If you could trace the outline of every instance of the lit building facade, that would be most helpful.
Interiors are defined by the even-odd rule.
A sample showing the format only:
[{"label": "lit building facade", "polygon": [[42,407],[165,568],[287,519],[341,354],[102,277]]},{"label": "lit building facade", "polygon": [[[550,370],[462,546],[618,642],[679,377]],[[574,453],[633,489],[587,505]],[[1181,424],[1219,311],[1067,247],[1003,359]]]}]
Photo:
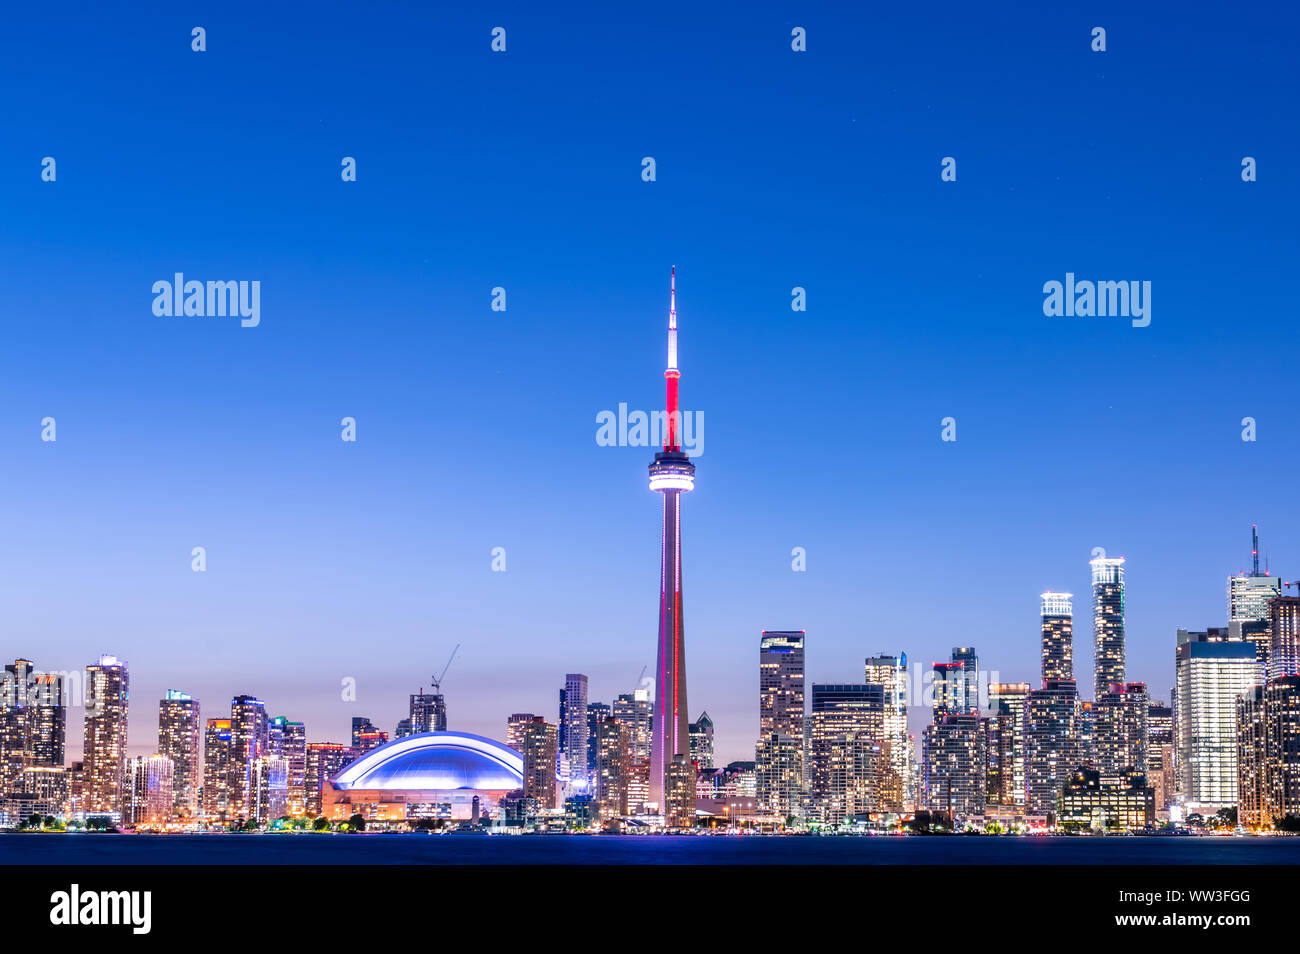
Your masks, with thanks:
[{"label": "lit building facade", "polygon": [[1226,629],[1214,628],[1203,632],[1177,631],[1176,664],[1177,719],[1176,739],[1180,794],[1189,810],[1210,813],[1237,804],[1237,700],[1256,684],[1256,655],[1253,643],[1240,640],[1230,640]]},{"label": "lit building facade", "polygon": [[1095,706],[1096,717],[1095,748],[1097,767],[1103,777],[1118,776],[1136,772],[1143,775],[1147,772],[1148,726],[1150,700],[1145,683],[1136,682],[1123,685],[1115,684],[1099,697]]},{"label": "lit building facade", "polygon": [[798,815],[804,784],[805,692],[805,631],[763,631],[760,638],[759,657],[759,703],[760,737],[756,745],[756,795],[761,811],[772,813],[783,820]]},{"label": "lit building facade", "polygon": [[138,827],[158,827],[168,824],[175,814],[173,761],[164,755],[134,757],[127,762],[123,822]]},{"label": "lit building facade", "polygon": [[1043,681],[1070,680],[1074,678],[1073,664],[1072,593],[1047,591],[1041,595],[1041,677]]},{"label": "lit building facade", "polygon": [[304,723],[289,720],[285,717],[280,716],[268,721],[269,744],[267,755],[284,758],[286,765],[286,804],[285,813],[297,818],[306,812],[306,736]]},{"label": "lit building facade", "polygon": [[558,738],[557,726],[547,723],[540,715],[525,726],[522,733],[522,757],[523,791],[526,797],[535,799],[542,809],[557,808],[556,773]]},{"label": "lit building facade", "polygon": [[1267,666],[1267,675],[1269,680],[1300,674],[1300,596],[1294,597],[1279,596],[1270,600],[1270,636]]},{"label": "lit building facade", "polygon": [[174,812],[178,818],[195,818],[201,813],[200,796],[203,779],[200,702],[184,691],[168,689],[159,705],[158,754],[172,761],[172,784]]},{"label": "lit building facade", "polygon": [[879,795],[880,807],[885,810],[904,811],[910,803],[911,756],[912,752],[907,723],[907,657],[904,652],[897,655],[882,654],[866,658],[864,666],[864,683],[883,686],[882,739],[884,757]]},{"label": "lit building facade", "polygon": [[204,736],[202,806],[204,818],[210,823],[216,824],[229,822],[236,816],[232,814],[230,792],[232,745],[232,726],[230,718],[211,718],[206,721]]},{"label": "lit building facade", "polygon": [[269,722],[264,704],[260,699],[247,695],[236,695],[231,702],[229,765],[229,776],[227,794],[230,817],[237,819],[254,818],[257,762],[269,753]]},{"label": "lit building facade", "polygon": [[585,674],[566,673],[564,688],[560,692],[560,711],[558,729],[558,773],[567,780],[584,786],[588,777],[587,764],[589,731],[587,718],[588,698],[588,680]]},{"label": "lit building facade", "polygon": [[340,743],[326,742],[307,743],[304,781],[306,813],[313,817],[320,817],[322,810],[322,790],[325,783],[339,773],[351,760],[349,749]]},{"label": "lit building facade", "polygon": [[1112,684],[1126,683],[1125,645],[1125,605],[1124,558],[1111,558],[1099,557],[1091,561],[1094,628],[1094,699],[1100,698]]},{"label": "lit building facade", "polygon": [[611,717],[607,717],[596,726],[596,758],[594,767],[596,804],[601,822],[629,815],[629,788],[628,783],[629,751],[627,729]]},{"label": "lit building facade", "polygon": [[694,722],[690,723],[689,731],[690,735],[690,752],[691,760],[701,769],[713,768],[714,750],[714,723],[706,711]]},{"label": "lit building facade", "polygon": [[807,757],[809,791],[817,820],[833,828],[856,814],[876,810],[880,779],[884,767],[883,750],[884,685],[868,684],[815,684],[812,688],[812,706]]},{"label": "lit building facade", "polygon": [[127,756],[127,728],[129,701],[129,673],[127,664],[113,656],[106,655],[85,669],[85,714],[83,744],[83,808],[86,814],[121,815],[124,805],[124,786]]},{"label": "lit building facade", "polygon": [[1095,770],[1084,769],[1075,773],[1063,789],[1057,826],[1065,830],[1139,830],[1152,826],[1155,821],[1154,793],[1140,772],[1117,777],[1108,777]]},{"label": "lit building facade", "polygon": [[1074,680],[1049,680],[1042,688],[1028,692],[1025,709],[1025,807],[1029,814],[1040,815],[1056,814],[1061,791],[1080,766],[1082,746],[1077,727],[1077,687]]},{"label": "lit building facade", "polygon": [[1030,690],[1029,683],[992,683],[989,688],[990,704],[993,711],[995,752],[990,759],[997,766],[997,787],[995,800],[998,804],[1020,806],[1025,804],[1026,779],[1025,770],[1025,710]]},{"label": "lit building facade", "polygon": [[943,812],[956,822],[983,816],[986,799],[986,777],[987,765],[986,738],[978,714],[946,714],[942,719],[926,727],[923,736],[923,757],[926,807],[932,811]]}]

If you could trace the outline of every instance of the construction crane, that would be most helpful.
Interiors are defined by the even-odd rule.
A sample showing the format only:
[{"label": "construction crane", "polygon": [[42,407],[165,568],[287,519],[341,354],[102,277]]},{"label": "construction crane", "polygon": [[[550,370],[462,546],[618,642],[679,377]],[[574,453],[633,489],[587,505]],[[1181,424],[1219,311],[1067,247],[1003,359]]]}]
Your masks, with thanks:
[{"label": "construction crane", "polygon": [[434,694],[440,694],[441,690],[441,682],[450,666],[461,644],[456,644],[442,672],[436,677],[431,676],[432,682],[432,686]]}]

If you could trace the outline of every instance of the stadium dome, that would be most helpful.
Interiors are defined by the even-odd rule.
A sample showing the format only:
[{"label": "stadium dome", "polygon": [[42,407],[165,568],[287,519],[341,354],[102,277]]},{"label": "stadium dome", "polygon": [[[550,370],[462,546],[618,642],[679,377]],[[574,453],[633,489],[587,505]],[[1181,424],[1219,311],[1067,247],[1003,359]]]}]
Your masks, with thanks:
[{"label": "stadium dome", "polygon": [[342,770],[332,781],[334,788],[341,791],[509,791],[523,788],[523,758],[515,750],[487,738],[460,732],[443,731],[417,734],[392,741],[371,750]]}]

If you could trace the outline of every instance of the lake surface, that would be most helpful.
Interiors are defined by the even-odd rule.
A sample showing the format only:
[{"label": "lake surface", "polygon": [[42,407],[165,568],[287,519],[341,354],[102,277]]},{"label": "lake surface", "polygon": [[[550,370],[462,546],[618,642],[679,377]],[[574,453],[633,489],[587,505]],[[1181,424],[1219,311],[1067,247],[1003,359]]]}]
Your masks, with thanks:
[{"label": "lake surface", "polygon": [[328,834],[245,834],[126,835],[124,834],[0,834],[0,864],[88,865],[93,864],[303,865],[370,864],[462,865],[467,864],[534,865],[578,864],[865,865],[1022,865],[1133,865],[1300,864],[1300,837],[895,837],[563,836]]}]

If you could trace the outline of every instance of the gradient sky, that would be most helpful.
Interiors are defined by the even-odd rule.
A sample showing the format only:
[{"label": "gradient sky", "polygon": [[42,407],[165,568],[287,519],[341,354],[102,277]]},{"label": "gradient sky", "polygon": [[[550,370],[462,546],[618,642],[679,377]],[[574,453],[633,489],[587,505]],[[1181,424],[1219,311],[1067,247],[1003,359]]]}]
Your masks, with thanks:
[{"label": "gradient sky", "polygon": [[[714,716],[720,760],[754,757],[759,631],[807,629],[809,682],[859,682],[864,655],[901,650],[925,664],[966,643],[1006,680],[1038,680],[1038,594],[1049,587],[1076,593],[1076,665],[1087,696],[1091,689],[1090,550],[1128,557],[1128,673],[1167,699],[1176,629],[1225,625],[1225,577],[1249,566],[1249,524],[1257,522],[1274,573],[1298,575],[1295,285],[1298,15],[1281,9],[1091,4],[1048,10],[962,5],[835,11],[761,2],[714,13],[700,4],[594,5],[563,14],[511,3],[466,13],[419,4],[313,6],[294,13],[248,3],[13,8],[0,35],[0,230],[3,655],[72,670],[109,651],[131,662],[131,751],[153,750],[159,697],[169,686],[193,692],[214,717],[240,692],[307,724],[309,740],[344,740],[354,714],[391,728],[458,642],[463,647],[445,682],[452,727],[502,738],[509,712],[554,713],[565,672],[588,672],[593,700],[610,701],[655,660],[660,505],[645,485],[650,449],[596,446],[596,413],[660,406],[669,265],[678,266],[683,406],[706,415],[705,451],[683,513],[690,710]],[[1065,275],[1152,281],[1153,322],[1043,317],[1041,285]],[[151,284],[179,270],[190,278],[262,281],[262,323],[153,316]],[[942,156],[958,158],[958,182],[939,182]],[[807,27],[808,53],[790,52],[791,27]],[[340,182],[341,157],[357,157],[358,182]],[[1241,157],[1257,157],[1259,182],[1241,182]],[[191,547],[207,547],[207,573],[190,571]],[[359,442],[340,441],[342,417],[357,418]],[[939,441],[942,417],[957,418],[957,443]],[[207,53],[189,50],[194,25],[207,28]],[[488,50],[496,25],[508,29],[506,54]],[[57,444],[39,440],[44,416],[57,418]],[[808,311],[790,311],[793,285],[807,288]],[[1095,25],[1108,29],[1108,52],[1089,50]],[[1242,417],[1258,419],[1258,442],[1240,440]],[[641,182],[641,157],[656,157],[658,181]],[[57,182],[40,181],[41,157],[56,157]],[[807,548],[807,573],[791,572],[793,546]],[[71,714],[68,749],[80,751],[80,713]],[[507,288],[507,312],[488,308],[495,285]],[[357,703],[339,700],[343,678],[357,679]],[[506,547],[508,572],[490,572],[495,546]]]}]

